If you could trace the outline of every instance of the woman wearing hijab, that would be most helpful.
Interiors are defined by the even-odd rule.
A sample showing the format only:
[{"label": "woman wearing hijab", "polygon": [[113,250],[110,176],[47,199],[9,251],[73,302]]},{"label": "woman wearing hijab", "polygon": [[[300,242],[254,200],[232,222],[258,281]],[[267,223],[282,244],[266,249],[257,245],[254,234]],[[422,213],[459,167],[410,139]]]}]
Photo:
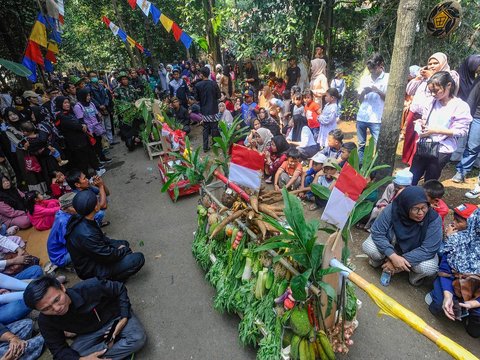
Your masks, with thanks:
[{"label": "woman wearing hijab", "polygon": [[425,67],[421,68],[419,74],[407,84],[406,94],[413,97],[406,120],[404,143],[402,154],[402,162],[411,166],[416,149],[416,144],[418,139],[418,135],[414,130],[414,121],[422,118],[423,111],[426,103],[431,102],[432,96],[427,87],[428,80],[436,73],[440,71],[449,71],[458,89],[459,81],[459,77],[457,71],[451,71],[447,57],[444,53],[438,52],[430,56]]},{"label": "woman wearing hijab", "polygon": [[362,245],[363,251],[369,256],[369,264],[374,267],[382,267],[384,272],[396,273],[405,271],[409,272],[409,280],[412,285],[418,286],[425,277],[436,275],[438,267],[438,259],[437,254],[442,238],[442,221],[438,214],[429,206],[424,189],[417,186],[411,186],[404,189],[391,204],[387,205],[371,227],[371,234]]},{"label": "woman wearing hijab", "polygon": [[458,97],[467,102],[468,97],[473,86],[477,75],[480,73],[480,54],[476,54],[468,56],[460,66],[458,70],[459,78],[459,86]]},{"label": "woman wearing hijab", "polygon": [[311,130],[308,126],[307,120],[305,116],[301,115],[293,115],[293,128],[290,132],[287,137],[287,141],[290,145],[294,145],[299,151],[303,159],[308,159],[315,155],[319,150],[319,144],[315,141],[314,136]]},{"label": "woman wearing hijab", "polygon": [[274,176],[279,168],[283,162],[287,160],[287,152],[290,147],[288,143],[283,135],[277,135],[272,138],[269,146],[264,150],[265,160],[265,175],[267,175],[266,182],[271,184],[273,181],[272,176]]},{"label": "woman wearing hijab", "polygon": [[322,107],[322,99],[328,89],[328,81],[326,75],[326,62],[322,59],[317,58],[312,60],[311,61],[311,74],[310,89],[314,95],[314,101]]},{"label": "woman wearing hijab", "polygon": [[0,221],[8,227],[17,226],[21,229],[25,229],[31,227],[31,223],[26,212],[26,205],[24,201],[24,194],[13,185],[7,177],[3,176],[1,179],[0,196]]},{"label": "woman wearing hijab", "polygon": [[429,310],[436,315],[444,313],[447,318],[453,321],[463,321],[468,334],[475,338],[480,337],[480,217],[480,211],[476,210],[467,220],[467,229],[451,234],[447,238],[437,277],[434,283],[433,291],[426,296],[426,300],[429,305]]},{"label": "woman wearing hijab", "polygon": [[70,153],[70,160],[73,167],[81,170],[84,174],[88,174],[89,167],[92,167],[96,172],[99,177],[105,173],[105,169],[101,169],[97,157],[87,134],[88,130],[87,126],[75,116],[71,108],[70,102],[67,97],[60,96],[55,99],[56,109],[59,109],[57,116],[58,127],[63,135],[65,139],[67,149]]}]

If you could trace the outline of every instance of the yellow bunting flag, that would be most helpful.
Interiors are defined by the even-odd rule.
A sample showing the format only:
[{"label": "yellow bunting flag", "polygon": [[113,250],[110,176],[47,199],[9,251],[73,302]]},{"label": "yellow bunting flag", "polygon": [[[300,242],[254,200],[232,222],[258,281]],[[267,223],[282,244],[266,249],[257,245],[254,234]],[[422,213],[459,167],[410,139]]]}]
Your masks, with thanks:
[{"label": "yellow bunting flag", "polygon": [[57,43],[53,41],[48,41],[48,44],[47,51],[51,51],[52,53],[57,54],[59,53],[59,48]]},{"label": "yellow bunting flag", "polygon": [[168,33],[169,31],[170,33],[173,23],[173,21],[167,17],[165,15],[161,14],[160,19],[160,21]]},{"label": "yellow bunting flag", "polygon": [[133,46],[134,48],[136,43],[135,40],[131,38],[131,37],[127,35],[127,41],[133,49]]},{"label": "yellow bunting flag", "polygon": [[45,27],[46,22],[45,17],[44,19],[43,15],[39,14],[37,19],[32,29],[29,39],[30,40],[45,48],[47,47],[47,42],[46,25]]}]

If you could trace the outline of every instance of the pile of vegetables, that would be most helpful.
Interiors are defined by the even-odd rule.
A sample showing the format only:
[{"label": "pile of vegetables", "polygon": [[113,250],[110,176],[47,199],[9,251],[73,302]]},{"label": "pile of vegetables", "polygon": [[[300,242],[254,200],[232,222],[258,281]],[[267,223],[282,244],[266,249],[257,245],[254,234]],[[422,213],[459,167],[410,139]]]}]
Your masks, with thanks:
[{"label": "pile of vegetables", "polygon": [[[206,272],[206,278],[216,290],[213,307],[220,312],[236,313],[240,315],[239,336],[241,343],[258,347],[257,360],[275,360],[289,355],[291,359],[309,360],[313,359],[334,359],[337,342],[337,333],[330,332],[325,327],[321,309],[320,294],[326,292],[329,304],[337,300],[335,290],[322,281],[322,276],[338,271],[332,268],[323,269],[321,265],[324,245],[317,243],[318,222],[305,220],[300,201],[286,191],[252,193],[245,189],[250,194],[249,201],[245,201],[234,192],[225,191],[220,200],[211,197],[209,192],[204,192],[197,207],[198,225],[192,246],[192,253],[199,264]],[[349,315],[355,316],[356,308],[348,310]],[[348,345],[342,336],[341,345]],[[312,285],[317,289],[316,293],[311,291]],[[356,303],[356,297],[353,302],[346,300],[348,304]],[[346,313],[347,305],[341,310]]]}]

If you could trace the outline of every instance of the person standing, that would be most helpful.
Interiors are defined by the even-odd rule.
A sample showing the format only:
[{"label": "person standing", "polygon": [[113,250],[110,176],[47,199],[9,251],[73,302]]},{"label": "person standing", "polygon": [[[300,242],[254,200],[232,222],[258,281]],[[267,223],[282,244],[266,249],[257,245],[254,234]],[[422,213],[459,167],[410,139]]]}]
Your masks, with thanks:
[{"label": "person standing", "polygon": [[245,64],[245,81],[248,86],[250,86],[254,93],[257,93],[259,88],[259,81],[258,72],[255,68],[253,64],[251,59],[248,59]]},{"label": "person standing", "polygon": [[323,97],[328,89],[328,81],[325,72],[326,68],[326,64],[325,60],[316,58],[316,59],[311,60],[311,74],[310,89],[313,93],[314,97],[314,101],[322,108]]},{"label": "person standing", "polygon": [[358,90],[360,105],[357,115],[357,123],[358,151],[360,163],[362,162],[366,141],[368,128],[373,137],[376,145],[379,136],[385,99],[389,76],[389,74],[384,72],[385,65],[383,57],[379,54],[375,54],[371,59],[367,61],[367,67],[370,74],[363,77],[360,82]]},{"label": "person standing", "polygon": [[297,60],[296,57],[291,57],[287,60],[289,61],[289,66],[286,72],[286,76],[287,80],[286,85],[286,90],[290,91],[293,86],[297,86],[299,83],[301,75],[301,73],[300,69],[297,64]]},{"label": "person standing", "polygon": [[195,84],[196,98],[199,103],[201,109],[203,129],[203,148],[204,152],[209,151],[209,136],[214,137],[218,135],[218,119],[216,115],[218,112],[218,101],[221,96],[220,90],[216,82],[210,80],[210,70],[206,67],[202,67],[200,70],[200,80]]},{"label": "person standing", "polygon": [[177,97],[180,101],[181,105],[186,108],[188,107],[188,97],[190,93],[187,83],[180,77],[180,70],[178,67],[174,67],[172,73],[173,78],[170,82],[169,85],[170,97]]}]

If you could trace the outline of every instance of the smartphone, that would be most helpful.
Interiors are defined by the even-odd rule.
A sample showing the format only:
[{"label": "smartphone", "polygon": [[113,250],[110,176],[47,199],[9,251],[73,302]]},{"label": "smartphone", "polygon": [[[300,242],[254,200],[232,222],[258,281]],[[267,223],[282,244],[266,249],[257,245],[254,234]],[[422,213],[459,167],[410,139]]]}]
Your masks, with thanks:
[{"label": "smartphone", "polygon": [[381,285],[386,286],[384,287],[389,286],[391,279],[391,273],[386,271],[383,271],[380,280]]},{"label": "smartphone", "polygon": [[119,322],[119,319],[118,319],[114,321],[104,342],[107,344],[111,342],[114,332]]}]

